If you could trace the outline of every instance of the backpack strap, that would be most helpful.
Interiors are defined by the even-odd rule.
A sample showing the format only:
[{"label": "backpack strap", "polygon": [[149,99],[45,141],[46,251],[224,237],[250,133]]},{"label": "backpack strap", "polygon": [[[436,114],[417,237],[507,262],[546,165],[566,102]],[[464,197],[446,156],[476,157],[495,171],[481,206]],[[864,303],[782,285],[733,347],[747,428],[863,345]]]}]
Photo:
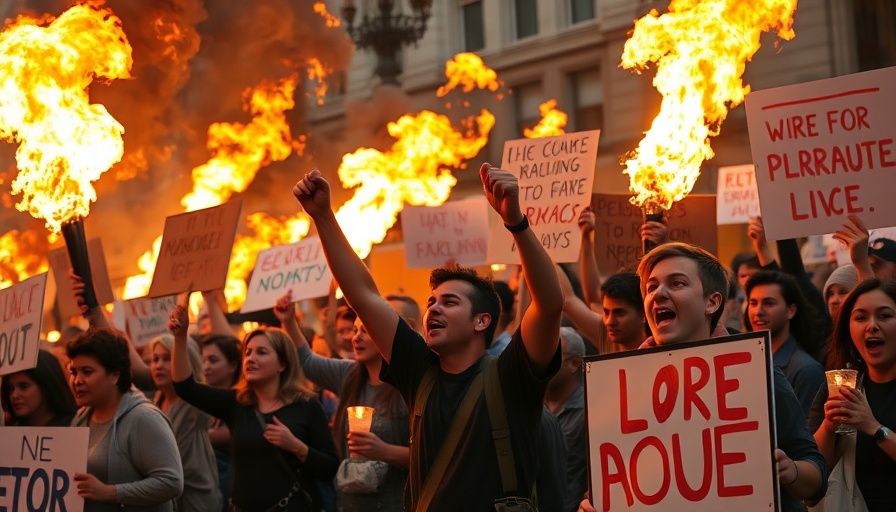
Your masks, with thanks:
[{"label": "backpack strap", "polygon": [[491,363],[485,371],[486,375],[485,395],[492,431],[503,489],[506,497],[518,496],[518,485],[513,451],[503,392],[501,387],[499,371],[496,364]]},{"label": "backpack strap", "polygon": [[[450,462],[455,453],[461,437],[472,415],[473,408],[482,394],[484,383],[484,374],[491,358],[485,356],[479,363],[479,373],[475,376],[459,406],[455,412],[445,438],[441,445],[420,492],[419,499],[415,502],[413,480],[411,480],[412,503],[416,504],[414,510],[418,512],[424,512],[428,510],[430,504]],[[420,401],[427,375],[431,373],[433,377],[426,394],[427,398],[435,381],[437,368],[434,364],[425,374],[418,391],[414,409],[415,437],[414,441],[418,443],[420,439],[421,418],[423,409],[426,400]],[[418,446],[416,458],[412,449],[411,465],[416,460],[419,465],[419,450]],[[419,466],[416,475],[419,483]]]}]

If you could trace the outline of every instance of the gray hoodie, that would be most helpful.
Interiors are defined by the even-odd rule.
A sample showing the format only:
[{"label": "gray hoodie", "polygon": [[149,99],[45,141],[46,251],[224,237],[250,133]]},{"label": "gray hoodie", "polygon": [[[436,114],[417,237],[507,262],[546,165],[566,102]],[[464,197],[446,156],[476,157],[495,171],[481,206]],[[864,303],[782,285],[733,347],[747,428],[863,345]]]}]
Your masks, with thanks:
[{"label": "gray hoodie", "polygon": [[[184,486],[182,465],[174,434],[168,421],[162,412],[139,392],[131,391],[123,394],[116,411],[111,429],[108,464],[109,484],[115,484],[116,502],[123,511],[136,511],[169,512],[174,510],[173,499],[180,495]],[[71,426],[86,426],[92,412],[92,408],[87,407],[80,409]]]}]

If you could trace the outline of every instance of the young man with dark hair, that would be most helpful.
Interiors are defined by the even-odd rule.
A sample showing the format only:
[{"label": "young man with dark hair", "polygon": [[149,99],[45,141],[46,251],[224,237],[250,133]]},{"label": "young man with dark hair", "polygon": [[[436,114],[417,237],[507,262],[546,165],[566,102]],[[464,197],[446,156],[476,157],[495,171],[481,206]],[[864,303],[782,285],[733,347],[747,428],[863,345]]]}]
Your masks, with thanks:
[{"label": "young man with dark hair", "polygon": [[609,340],[617,350],[631,350],[639,347],[646,337],[644,310],[639,290],[640,280],[636,274],[629,272],[621,272],[608,277],[601,286],[602,321],[606,329]]},{"label": "young man with dark hair", "polygon": [[498,356],[508,345],[512,337],[512,332],[507,330],[515,316],[514,312],[516,293],[505,281],[494,281],[493,284],[500,300],[501,308],[500,316],[496,324],[496,328],[491,345],[487,349],[488,355]]},{"label": "young man with dark hair", "polygon": [[779,271],[761,270],[750,277],[744,287],[747,298],[747,310],[744,316],[744,323],[748,331],[769,329],[771,337],[774,364],[781,368],[793,388],[801,406],[804,416],[808,416],[813,399],[826,380],[823,367],[811,354],[820,354],[823,340],[814,330],[812,324],[813,317],[796,281],[790,276]]},{"label": "young man with dark hair", "polygon": [[[641,347],[672,345],[727,335],[727,330],[719,324],[724,302],[728,294],[728,273],[713,255],[699,247],[682,243],[667,243],[653,249],[640,262],[637,273],[640,277],[646,317],[653,334]],[[782,490],[782,511],[793,512],[805,510],[800,500],[817,501],[823,497],[827,487],[827,472],[824,460],[807,428],[796,397],[784,374],[775,366],[773,373],[777,448],[774,454],[777,474]],[[593,507],[586,501],[581,504],[582,510],[593,511]]]},{"label": "young man with dark hair", "polygon": [[[315,224],[330,268],[337,282],[349,285],[342,287],[349,304],[354,308],[384,359],[382,379],[398,387],[411,411],[415,410],[418,389],[432,367],[437,375],[419,420],[420,432],[412,442],[409,481],[409,510],[416,510],[428,475],[468,389],[486,367],[481,363],[492,337],[499,312],[498,296],[487,282],[466,271],[440,270],[434,272],[433,287],[424,316],[423,337],[408,327],[381,296],[370,273],[347,240],[330,205],[330,185],[315,169],[296,184],[293,192]],[[498,374],[507,414],[517,482],[517,496],[532,498],[537,463],[536,440],[542,413],[545,386],[560,365],[559,336],[562,295],[552,262],[520,209],[518,180],[511,173],[483,164],[479,172],[486,198],[511,233],[532,298],[508,347],[493,363]],[[467,416],[458,418],[466,427],[440,481],[434,481],[435,492],[428,510],[494,511],[494,501],[505,497],[487,406],[482,393]]]}]

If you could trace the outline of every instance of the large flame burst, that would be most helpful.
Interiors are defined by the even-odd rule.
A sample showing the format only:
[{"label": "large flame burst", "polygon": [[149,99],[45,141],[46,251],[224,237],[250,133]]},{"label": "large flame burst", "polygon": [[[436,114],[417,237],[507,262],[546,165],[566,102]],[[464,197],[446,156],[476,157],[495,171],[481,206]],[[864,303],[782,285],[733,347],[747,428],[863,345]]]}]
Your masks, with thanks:
[{"label": "large flame burst", "polygon": [[786,40],[793,39],[792,18],[798,0],[672,0],[667,13],[659,16],[655,10],[637,21],[632,35],[625,45],[622,60],[622,68],[641,70],[654,61],[658,71],[652,83],[663,96],[661,109],[650,129],[627,161],[625,173],[630,176],[633,203],[640,206],[668,208],[691,191],[703,162],[714,155],[708,137],[717,135],[729,109],[742,103],[750,88],[740,80],[746,63],[759,48],[761,33],[776,28],[778,37]]},{"label": "large flame burst", "polygon": [[48,270],[48,264],[46,256],[50,244],[46,237],[41,234],[36,230],[28,230],[21,233],[17,230],[12,230],[0,236],[0,289],[13,285],[37,274]]},{"label": "large flame burst", "polygon": [[0,139],[20,144],[16,154],[18,174],[12,185],[12,194],[23,194],[17,208],[45,221],[48,228],[55,234],[66,221],[87,216],[90,202],[97,200],[92,183],[122,158],[123,153],[122,126],[100,104],[90,104],[86,87],[95,79],[109,80],[127,78],[132,64],[131,49],[118,18],[108,9],[87,5],[76,5],[57,18],[35,19],[22,15],[0,32]]}]

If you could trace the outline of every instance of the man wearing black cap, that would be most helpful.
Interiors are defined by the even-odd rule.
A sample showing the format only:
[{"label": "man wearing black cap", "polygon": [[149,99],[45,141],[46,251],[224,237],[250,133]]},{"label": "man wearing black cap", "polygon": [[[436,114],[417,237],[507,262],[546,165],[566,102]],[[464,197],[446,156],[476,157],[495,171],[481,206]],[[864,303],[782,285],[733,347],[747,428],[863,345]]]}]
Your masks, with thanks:
[{"label": "man wearing black cap", "polygon": [[878,238],[869,245],[869,261],[875,276],[883,280],[896,280],[896,241],[888,238]]}]

